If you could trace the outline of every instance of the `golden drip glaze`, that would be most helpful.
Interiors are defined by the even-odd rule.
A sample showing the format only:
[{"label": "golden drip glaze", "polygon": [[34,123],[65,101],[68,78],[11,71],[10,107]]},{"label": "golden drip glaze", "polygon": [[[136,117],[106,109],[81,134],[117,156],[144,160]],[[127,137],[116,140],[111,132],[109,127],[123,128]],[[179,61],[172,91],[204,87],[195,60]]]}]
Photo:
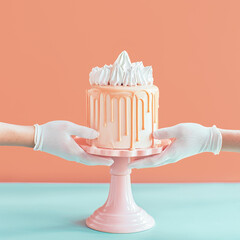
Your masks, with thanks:
[{"label": "golden drip glaze", "polygon": [[118,141],[121,141],[121,98],[119,98],[118,101]]},{"label": "golden drip glaze", "polygon": [[138,135],[139,130],[138,123],[139,125],[138,114],[139,116],[138,111],[138,102],[139,100],[137,94],[136,96],[136,141],[139,141],[139,133]]},{"label": "golden drip glaze", "polygon": [[[145,119],[144,114],[142,114],[142,130],[146,129],[145,128],[145,120],[144,122]],[[140,100],[142,103],[142,113],[145,113],[144,112],[144,100],[140,98]]]},{"label": "golden drip glaze", "polygon": [[114,98],[110,97],[111,109],[111,122],[115,121],[114,120],[113,115],[113,99]]},{"label": "golden drip glaze", "polygon": [[95,121],[96,123],[95,118],[96,120],[95,115],[96,109],[95,108],[96,104],[95,104],[97,100],[98,99],[94,99],[93,97],[93,128],[97,128],[95,126]]},{"label": "golden drip glaze", "polygon": [[127,137],[128,133],[128,122],[127,119],[128,121],[127,115],[128,117],[128,110],[127,101],[127,97],[124,97],[125,101],[125,134]]},{"label": "golden drip glaze", "polygon": [[[134,149],[134,145],[135,141],[139,141],[139,100],[141,101],[142,107],[142,130],[146,129],[145,128],[145,111],[144,101],[141,96],[141,93],[146,93],[147,97],[147,112],[150,113],[150,106],[152,102],[151,110],[152,112],[152,134],[154,130],[154,125],[158,120],[158,99],[159,93],[156,91],[149,93],[146,89],[141,89],[137,91],[128,90],[124,89],[122,92],[118,90],[110,89],[112,90],[106,89],[97,86],[87,91],[87,114],[91,116],[91,103],[90,99],[92,96],[93,102],[93,126],[90,126],[90,120],[87,116],[87,123],[89,127],[93,127],[97,130],[100,130],[100,106],[101,108],[100,99],[102,94],[103,96],[105,108],[104,111],[104,126],[108,125],[107,124],[107,96],[111,97],[110,98],[110,119],[112,123],[114,120],[114,99],[117,99],[118,107],[118,141],[121,141],[121,98],[124,98],[125,106],[125,135],[128,136],[128,108],[127,99],[130,98],[131,102],[131,140],[130,149]],[[136,105],[136,120],[135,118],[136,123],[135,128],[136,126],[136,138],[134,142],[134,98]],[[98,108],[97,126],[95,126],[96,120],[96,104]],[[152,137],[152,146],[154,146],[154,140]],[[150,99],[150,93],[151,95],[151,102]]]},{"label": "golden drip glaze", "polygon": [[134,140],[133,136],[134,138],[134,128],[133,130],[134,123],[133,112],[134,98],[135,94],[133,92],[133,96],[131,98],[131,142],[130,149],[133,149]]},{"label": "golden drip glaze", "polygon": [[107,120],[107,95],[104,96],[105,105],[105,109],[104,114],[105,112],[104,117],[104,126],[106,126]]}]

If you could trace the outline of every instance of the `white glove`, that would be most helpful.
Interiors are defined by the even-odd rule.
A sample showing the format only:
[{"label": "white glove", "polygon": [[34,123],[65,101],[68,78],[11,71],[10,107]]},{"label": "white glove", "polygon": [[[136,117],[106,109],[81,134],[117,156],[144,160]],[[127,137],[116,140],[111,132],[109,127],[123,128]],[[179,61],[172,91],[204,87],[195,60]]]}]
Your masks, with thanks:
[{"label": "white glove", "polygon": [[78,125],[71,122],[65,121],[54,121],[41,125],[35,124],[35,134],[34,139],[35,145],[34,150],[38,150],[58,156],[67,160],[74,161],[88,165],[106,165],[110,166],[114,161],[110,158],[100,157],[88,154],[76,143],[72,136],[75,135],[80,138],[94,139],[98,136],[98,132],[93,129]]},{"label": "white glove", "polygon": [[164,128],[157,130],[153,133],[154,138],[160,139],[164,139],[175,138],[171,144],[169,145],[159,154],[139,160],[137,160],[129,164],[129,168],[140,168],[155,167],[160,166],[171,163],[174,163],[180,160],[188,157],[194,155],[204,152],[211,152],[215,154],[219,154],[222,146],[222,136],[220,131],[215,125],[212,127],[205,127],[201,125],[194,123],[182,123],[171,127]]}]

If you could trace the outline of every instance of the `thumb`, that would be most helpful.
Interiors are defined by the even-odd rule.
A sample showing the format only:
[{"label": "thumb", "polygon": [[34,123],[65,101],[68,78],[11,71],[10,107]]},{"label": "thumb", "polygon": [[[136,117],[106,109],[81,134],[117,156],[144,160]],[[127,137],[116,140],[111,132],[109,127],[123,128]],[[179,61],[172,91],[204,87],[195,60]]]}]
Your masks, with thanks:
[{"label": "thumb", "polygon": [[162,128],[155,131],[154,130],[153,136],[154,138],[159,139],[164,139],[175,138],[176,136],[176,128],[175,126],[171,126],[173,127]]},{"label": "thumb", "polygon": [[95,130],[84,126],[78,125],[74,123],[71,123],[70,127],[69,128],[69,134],[79,136],[77,137],[89,139],[94,139],[98,137],[99,135],[99,133]]}]

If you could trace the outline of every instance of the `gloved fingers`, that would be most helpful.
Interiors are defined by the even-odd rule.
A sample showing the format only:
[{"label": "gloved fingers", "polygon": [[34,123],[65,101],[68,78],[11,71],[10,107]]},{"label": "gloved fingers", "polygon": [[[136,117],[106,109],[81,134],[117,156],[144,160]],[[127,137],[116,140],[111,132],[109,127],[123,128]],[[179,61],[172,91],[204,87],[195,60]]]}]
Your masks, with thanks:
[{"label": "gloved fingers", "polygon": [[106,157],[102,157],[94,155],[89,154],[87,153],[83,150],[80,150],[77,157],[77,162],[92,166],[95,165],[102,165],[111,166],[113,163],[114,162],[113,159]]},{"label": "gloved fingers", "polygon": [[[141,160],[137,160],[129,164],[129,168],[144,168],[155,167],[163,165],[166,165],[163,163],[170,161],[176,162],[177,156],[176,158],[177,151],[177,147],[178,143],[175,141],[169,145],[159,154],[145,158]],[[170,159],[172,160],[169,160]]]},{"label": "gloved fingers", "polygon": [[81,138],[92,139],[94,139],[98,137],[99,135],[99,133],[95,130],[94,129],[79,125],[78,125],[74,123],[70,123],[69,127],[68,128],[68,133],[71,135],[75,135]]},{"label": "gloved fingers", "polygon": [[[159,154],[153,157],[142,160],[138,160],[130,164],[129,163],[129,168],[139,168],[137,169],[143,168],[147,168],[163,166],[168,164],[177,162],[177,159],[168,159],[170,158],[165,159]],[[141,161],[143,162],[140,162]]]},{"label": "gloved fingers", "polygon": [[159,139],[163,139],[176,138],[177,133],[176,132],[176,124],[175,126],[164,128],[159,129],[154,131],[153,136],[154,138]]},{"label": "gloved fingers", "polygon": [[94,155],[86,153],[75,141],[72,137],[70,140],[70,144],[68,147],[69,150],[70,148],[70,155],[72,155],[74,161],[88,165],[105,165],[109,166],[112,165],[113,161],[111,158],[107,157],[101,157]]},{"label": "gloved fingers", "polygon": [[128,165],[130,169],[135,168],[146,168],[155,167],[155,166],[159,161],[160,158],[161,160],[161,154],[157,154],[152,157],[145,158],[141,160],[136,160]]},{"label": "gloved fingers", "polygon": [[170,144],[175,140],[173,139],[161,139],[160,141],[161,147],[162,145],[163,150]]}]

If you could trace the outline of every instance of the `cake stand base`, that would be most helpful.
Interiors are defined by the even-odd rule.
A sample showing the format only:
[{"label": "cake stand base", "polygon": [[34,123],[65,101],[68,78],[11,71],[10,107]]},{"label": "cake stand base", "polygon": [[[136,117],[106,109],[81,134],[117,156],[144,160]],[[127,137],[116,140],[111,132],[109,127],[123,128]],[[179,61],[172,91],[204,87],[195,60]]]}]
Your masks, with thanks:
[{"label": "cake stand base", "polygon": [[[109,195],[104,205],[95,211],[86,221],[87,227],[100,231],[114,233],[129,233],[143,231],[151,228],[156,224],[153,218],[135,203],[132,193],[131,188],[131,184],[130,177],[131,171],[128,167],[132,157],[140,156],[144,156],[143,151],[145,150],[141,149],[132,151],[128,150],[119,150],[103,149],[89,146],[85,145],[80,146],[87,152],[93,154],[105,156],[109,156],[113,158],[114,162],[111,167],[110,174],[111,172],[111,180],[109,192]],[[155,154],[161,152],[163,146],[156,148],[150,148],[145,151],[145,156]]]}]

